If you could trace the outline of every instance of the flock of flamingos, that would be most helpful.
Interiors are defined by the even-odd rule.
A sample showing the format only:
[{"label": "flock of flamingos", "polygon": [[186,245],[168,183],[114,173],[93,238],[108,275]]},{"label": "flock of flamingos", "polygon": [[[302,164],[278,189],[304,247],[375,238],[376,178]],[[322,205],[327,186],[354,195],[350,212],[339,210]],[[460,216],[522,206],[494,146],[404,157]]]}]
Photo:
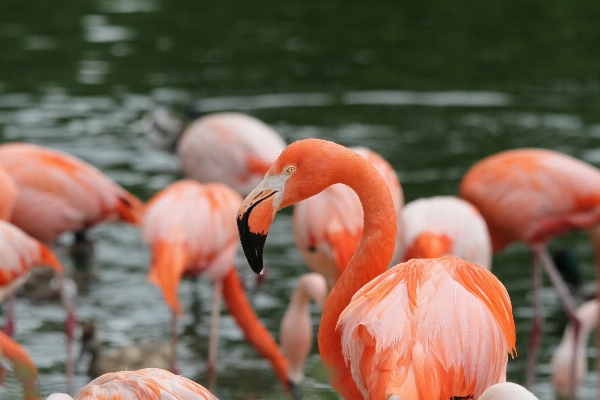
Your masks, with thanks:
[{"label": "flock of flamingos", "polygon": [[[333,387],[344,399],[536,399],[533,394],[520,385],[505,382],[508,358],[515,355],[516,333],[508,291],[490,271],[492,255],[516,240],[525,242],[533,253],[533,321],[530,337],[526,386],[533,385],[543,325],[540,294],[543,270],[547,272],[571,320],[553,360],[556,392],[573,398],[586,372],[585,345],[599,313],[596,299],[578,308],[544,246],[555,236],[579,229],[589,229],[597,251],[600,247],[600,183],[600,170],[568,155],[544,149],[516,149],[492,155],[474,165],[462,178],[459,197],[436,197],[404,203],[401,187],[393,168],[381,156],[366,148],[347,148],[326,140],[306,139],[287,145],[277,133],[256,118],[236,113],[216,113],[200,117],[186,127],[165,116],[153,120],[154,140],[176,151],[187,179],[170,184],[144,204],[93,166],[69,154],[33,144],[8,142],[0,146],[0,281],[2,298],[11,298],[34,266],[50,266],[62,276],[64,269],[50,247],[63,232],[75,232],[81,240],[84,231],[100,223],[119,220],[139,225],[152,254],[148,280],[159,286],[173,314],[171,349],[166,369],[150,368],[106,373],[79,390],[74,399],[216,399],[208,389],[176,374],[177,317],[183,313],[177,293],[181,276],[205,274],[214,284],[208,367],[208,387],[213,389],[217,368],[217,331],[222,299],[250,343],[269,361],[289,397],[299,399],[304,362],[313,345],[309,303],[313,301],[323,308],[318,337],[319,351]],[[279,344],[259,320],[245,294],[234,262],[240,241],[251,268],[261,274],[267,234],[277,211],[295,203],[293,222],[297,245],[312,273],[301,276],[280,325]],[[10,300],[5,330],[0,332],[0,349],[22,382],[25,400],[40,399],[36,368],[26,351],[11,338],[14,324]],[[75,311],[61,278],[61,296],[67,312],[67,377],[73,374],[72,342],[76,323]],[[72,399],[68,394],[54,393],[49,400]]]}]

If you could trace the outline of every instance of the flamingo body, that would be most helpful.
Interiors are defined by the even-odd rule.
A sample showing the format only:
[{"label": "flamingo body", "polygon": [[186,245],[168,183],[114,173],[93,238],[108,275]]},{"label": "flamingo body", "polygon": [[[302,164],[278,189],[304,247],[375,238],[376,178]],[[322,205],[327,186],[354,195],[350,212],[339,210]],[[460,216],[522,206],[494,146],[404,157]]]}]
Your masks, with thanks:
[{"label": "flamingo body", "polygon": [[485,218],[490,232],[494,252],[499,251],[512,241],[523,241],[530,244],[546,241],[555,236],[577,229],[589,228],[600,222],[600,171],[585,162],[555,151],[540,149],[519,149],[506,151],[490,156],[474,165],[464,176],[460,186],[461,197],[474,204]]},{"label": "flamingo body", "polygon": [[453,255],[463,259],[480,265],[487,269],[491,269],[491,243],[485,220],[474,206],[463,200],[452,196],[437,196],[431,198],[414,200],[405,205],[402,210],[403,236],[399,247],[400,259],[406,261],[412,258],[433,258],[448,255]]},{"label": "flamingo body", "polygon": [[105,374],[95,379],[85,386],[72,398],[65,394],[56,393],[51,395],[47,400],[93,400],[97,399],[110,400],[130,399],[135,400],[155,400],[170,399],[193,400],[216,400],[218,399],[202,386],[186,378],[176,375],[164,370],[153,368],[134,371],[125,371]]},{"label": "flamingo body", "polygon": [[[295,205],[293,217],[294,232],[297,245],[306,263],[310,269],[323,275],[327,280],[328,286],[331,288],[343,271],[354,253],[362,234],[363,226],[363,212],[359,198],[353,190],[344,184],[334,184],[314,196],[300,202]],[[399,180],[392,166],[380,155],[364,147],[356,147],[352,149],[369,161],[381,175],[390,189],[398,217],[403,204],[403,195]]]},{"label": "flamingo body", "polygon": [[480,400],[537,400],[539,398],[522,386],[511,382],[505,382],[503,383],[498,383],[488,387],[479,399]]},{"label": "flamingo body", "polygon": [[266,172],[286,145],[280,135],[261,121],[245,114],[229,112],[210,114],[200,118],[190,124],[180,138],[177,147],[177,153],[180,159],[183,171],[188,177],[203,182],[221,182],[226,184],[244,195],[249,193],[260,181]]},{"label": "flamingo body", "polygon": [[[469,396],[491,384],[503,380],[508,356],[499,350],[513,351],[515,343],[515,330],[509,299],[503,286],[488,270],[455,258],[411,261],[396,267],[391,272],[408,276],[404,296],[393,296],[393,304],[382,300],[395,291],[394,278],[386,274],[373,283],[368,283],[386,270],[393,256],[396,242],[397,219],[390,191],[384,180],[368,161],[351,150],[331,142],[315,139],[306,139],[294,143],[286,148],[258,186],[245,199],[238,212],[238,227],[243,248],[252,269],[258,273],[263,269],[262,251],[270,225],[278,210],[314,195],[334,183],[342,183],[352,188],[361,200],[364,212],[363,234],[356,251],[326,300],[319,330],[319,350],[333,387],[346,399],[365,399],[364,387],[369,393],[392,394],[399,398],[446,400],[455,396]],[[399,362],[407,359],[395,349],[413,346],[411,357],[425,360],[427,355],[440,347],[422,346],[421,354],[413,341],[392,346],[386,357],[381,343],[390,343],[395,335],[402,335],[402,326],[385,329],[394,323],[382,315],[386,312],[397,313],[399,321],[412,321],[400,316],[418,313],[426,308],[430,287],[438,284],[456,290],[459,313],[454,311],[436,314],[436,310],[418,320],[414,318],[411,331],[422,332],[429,327],[454,331],[455,335],[445,332],[446,349],[436,357],[440,364],[448,365],[465,349],[465,357],[474,358],[462,363],[471,367],[455,371],[451,381],[440,379],[434,383],[439,386],[420,385],[419,380],[427,379],[427,375],[399,376],[393,380],[388,379],[402,369]],[[359,363],[348,362],[346,342],[337,326],[341,314],[345,332],[356,332],[354,338],[365,352],[361,357],[381,361],[379,373],[370,373],[370,361],[361,359]],[[485,365],[471,350],[478,340],[482,340],[498,350],[488,354]],[[371,325],[371,332],[363,325],[353,325],[370,312],[382,314]],[[395,393],[401,379],[414,381],[404,387],[420,387],[423,392]],[[455,264],[465,263],[465,268],[457,267],[453,275],[436,264],[447,262]],[[472,314],[463,310],[478,297],[485,304]],[[421,364],[421,370],[429,372],[438,365],[430,360],[428,365]],[[372,294],[372,303],[359,308],[365,296]],[[420,261],[426,268],[408,268]],[[416,287],[425,288],[422,298]],[[433,297],[438,301],[444,294],[440,293]],[[466,289],[459,291],[456,281]],[[475,365],[481,366],[478,371],[471,369]],[[352,301],[351,310],[344,311]],[[447,397],[435,397],[436,392]],[[465,388],[473,391],[465,394]],[[492,372],[483,372],[490,367]]]},{"label": "flamingo body", "polygon": [[4,169],[0,165],[0,220],[10,220],[16,201],[18,194],[18,189],[16,185],[12,179]]},{"label": "flamingo body", "polygon": [[11,221],[32,236],[46,243],[52,243],[60,233],[68,231],[77,231],[89,228],[99,223],[118,219],[138,224],[143,212],[143,204],[134,196],[116,184],[96,168],[73,156],[59,151],[32,144],[22,143],[8,143],[0,146],[0,164],[12,178],[20,191],[12,214]]}]

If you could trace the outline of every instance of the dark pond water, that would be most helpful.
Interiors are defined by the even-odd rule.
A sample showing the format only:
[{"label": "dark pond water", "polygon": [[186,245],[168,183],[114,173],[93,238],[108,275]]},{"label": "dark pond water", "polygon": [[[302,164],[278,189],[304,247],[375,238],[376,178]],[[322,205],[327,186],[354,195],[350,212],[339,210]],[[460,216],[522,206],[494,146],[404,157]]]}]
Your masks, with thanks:
[{"label": "dark pond water", "polygon": [[[389,160],[400,176],[406,200],[441,194],[456,194],[461,175],[478,159],[504,149],[530,146],[556,149],[600,166],[600,3],[578,0],[476,2],[472,1],[370,2],[319,1],[189,2],[180,0],[14,1],[0,1],[0,142],[29,141],[68,151],[99,167],[113,179],[144,200],[181,176],[176,158],[152,148],[144,138],[141,117],[161,104],[181,111],[193,103],[205,111],[239,110],[254,115],[275,128],[288,142],[307,137],[322,137],[350,146],[366,145]],[[157,288],[145,282],[149,255],[137,228],[115,223],[91,231],[96,244],[89,287],[74,298],[80,319],[97,319],[107,348],[145,338],[169,338],[169,313]],[[17,300],[17,339],[28,349],[40,370],[40,384],[44,394],[65,389],[62,325],[64,314],[59,304]],[[222,399],[283,398],[283,394],[268,366],[245,341],[230,317],[225,315],[221,327],[220,371],[217,394]],[[269,280],[259,291],[251,293],[252,301],[265,324],[275,334],[297,276],[307,271],[293,242],[290,211],[279,213],[267,241],[265,258],[270,268]],[[182,337],[178,350],[183,374],[204,384],[211,286],[202,279],[196,284],[185,280],[179,292],[186,312],[180,326]],[[509,362],[509,380],[522,382],[531,312],[529,254],[525,247],[517,244],[495,257],[493,270],[506,285],[513,301],[520,357]],[[535,392],[543,399],[553,399],[548,363],[564,322],[554,291],[547,287],[544,296],[548,321]],[[338,398],[328,384],[315,347],[308,364],[304,392],[308,399]],[[587,235],[578,233],[553,241],[552,248],[570,247],[576,251],[587,281],[595,276]],[[65,236],[55,248],[66,267],[73,269]],[[19,386],[10,376],[0,398],[15,398]],[[588,375],[580,397],[593,399],[594,374]],[[237,264],[250,283],[253,278],[240,251]],[[78,388],[89,380],[80,369],[75,383]]]}]

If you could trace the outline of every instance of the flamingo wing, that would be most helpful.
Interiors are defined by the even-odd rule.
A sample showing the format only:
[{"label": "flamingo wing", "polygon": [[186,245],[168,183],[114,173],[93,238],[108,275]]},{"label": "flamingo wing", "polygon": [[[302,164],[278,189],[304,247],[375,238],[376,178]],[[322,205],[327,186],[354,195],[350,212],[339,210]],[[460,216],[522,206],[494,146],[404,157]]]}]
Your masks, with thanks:
[{"label": "flamingo wing", "polygon": [[340,316],[338,326],[342,333],[342,345],[344,356],[352,371],[352,376],[365,398],[388,398],[392,393],[402,398],[445,400],[454,396],[478,396],[491,384],[505,381],[508,353],[514,351],[516,337],[509,296],[503,285],[487,269],[454,257],[444,257],[439,259],[417,259],[395,266],[367,284],[354,295],[351,302]]}]

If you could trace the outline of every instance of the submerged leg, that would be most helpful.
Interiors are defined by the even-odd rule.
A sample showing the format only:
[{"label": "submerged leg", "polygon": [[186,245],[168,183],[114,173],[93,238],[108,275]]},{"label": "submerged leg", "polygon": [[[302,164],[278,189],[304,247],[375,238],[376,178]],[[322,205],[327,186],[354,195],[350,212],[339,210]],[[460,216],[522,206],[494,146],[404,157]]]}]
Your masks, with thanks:
[{"label": "submerged leg", "polygon": [[6,323],[3,329],[5,334],[9,336],[9,337],[13,337],[15,329],[14,305],[15,301],[15,294],[14,292],[9,295],[7,310],[7,314]]},{"label": "submerged leg", "polygon": [[71,300],[71,297],[66,288],[64,279],[62,274],[58,274],[56,278],[58,281],[60,296],[67,313],[67,318],[65,322],[65,331],[67,343],[66,346],[66,366],[67,388],[69,392],[72,392],[72,388],[74,372],[73,346],[74,332],[77,324],[77,320]]},{"label": "submerged leg", "polygon": [[219,280],[214,283],[214,289],[212,306],[209,342],[209,349],[207,373],[210,391],[214,392],[216,388],[217,362],[218,336],[219,321],[221,308],[222,288],[222,280]]},{"label": "submerged leg", "polygon": [[536,375],[537,359],[540,345],[543,334],[544,324],[541,295],[542,281],[542,269],[539,267],[537,254],[534,252],[532,263],[533,297],[533,319],[529,337],[529,349],[527,355],[526,386],[531,391]]}]

